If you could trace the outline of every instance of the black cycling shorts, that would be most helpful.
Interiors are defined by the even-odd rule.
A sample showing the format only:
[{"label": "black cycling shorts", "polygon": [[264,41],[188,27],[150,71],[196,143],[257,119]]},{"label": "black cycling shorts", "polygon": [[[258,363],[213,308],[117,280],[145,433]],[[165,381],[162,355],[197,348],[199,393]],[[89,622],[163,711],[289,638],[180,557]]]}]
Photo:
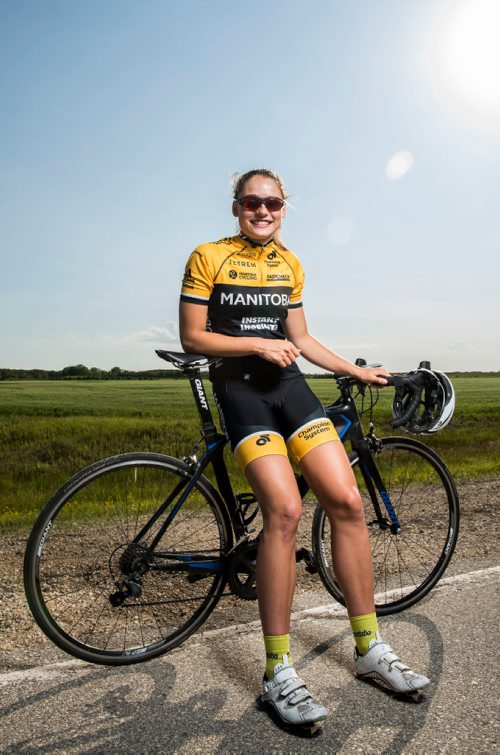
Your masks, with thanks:
[{"label": "black cycling shorts", "polygon": [[212,386],[223,429],[227,436],[239,465],[243,470],[253,460],[262,456],[276,454],[287,456],[289,451],[293,461],[299,463],[310,450],[326,442],[339,439],[333,424],[326,416],[322,404],[310,389],[302,374],[273,383],[237,378],[217,379]]}]

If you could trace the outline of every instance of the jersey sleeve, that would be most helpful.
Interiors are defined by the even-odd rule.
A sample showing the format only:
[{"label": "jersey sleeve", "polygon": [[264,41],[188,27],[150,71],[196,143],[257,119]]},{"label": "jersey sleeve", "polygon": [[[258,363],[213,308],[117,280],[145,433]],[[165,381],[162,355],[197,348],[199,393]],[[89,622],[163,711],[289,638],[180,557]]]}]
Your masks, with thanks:
[{"label": "jersey sleeve", "polygon": [[302,307],[303,303],[302,297],[305,277],[304,271],[301,264],[297,258],[295,258],[295,263],[293,267],[294,273],[294,286],[290,296],[289,305],[290,309]]},{"label": "jersey sleeve", "polygon": [[213,274],[209,260],[206,254],[198,247],[190,256],[187,262],[185,269],[180,297],[181,301],[207,305],[213,289]]}]

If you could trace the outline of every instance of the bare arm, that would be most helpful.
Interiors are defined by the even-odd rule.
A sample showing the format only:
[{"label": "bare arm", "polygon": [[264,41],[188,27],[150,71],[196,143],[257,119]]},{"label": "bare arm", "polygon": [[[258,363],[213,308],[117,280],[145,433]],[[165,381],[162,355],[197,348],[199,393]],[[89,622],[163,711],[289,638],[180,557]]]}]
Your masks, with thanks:
[{"label": "bare arm", "polygon": [[317,340],[309,333],[303,307],[289,310],[285,326],[287,336],[299,349],[302,356],[310,362],[326,370],[354,377],[368,383],[386,384],[385,377],[390,374],[383,368],[360,368],[336,354]]},{"label": "bare arm", "polygon": [[301,352],[291,341],[256,337],[235,337],[206,331],[207,314],[208,306],[181,302],[179,309],[179,316],[180,338],[183,349],[187,352],[203,354],[210,356],[237,357],[253,355],[261,357],[282,367],[286,367],[294,362]]}]

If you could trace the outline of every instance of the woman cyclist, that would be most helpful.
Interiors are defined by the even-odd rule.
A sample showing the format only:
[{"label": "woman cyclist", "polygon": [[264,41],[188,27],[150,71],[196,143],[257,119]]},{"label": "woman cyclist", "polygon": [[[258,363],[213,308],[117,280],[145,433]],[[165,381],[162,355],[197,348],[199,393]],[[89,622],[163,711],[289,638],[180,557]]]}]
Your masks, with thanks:
[{"label": "woman cyclist", "polygon": [[286,193],[280,176],[268,169],[256,169],[239,176],[235,183],[232,213],[238,219],[240,234],[198,247],[189,257],[184,276],[180,307],[180,337],[185,351],[220,357],[209,369],[223,428],[237,460],[258,499],[263,519],[263,530],[257,557],[257,594],[267,659],[261,701],[270,704],[286,724],[310,726],[327,717],[326,709],[314,700],[292,665],[289,641],[289,626],[295,583],[295,536],[301,513],[301,500],[289,456],[297,463],[331,523],[333,567],[344,594],[355,641],[355,664],[357,676],[373,678],[399,692],[411,694],[426,687],[430,680],[406,667],[380,637],[375,612],[371,553],[361,500],[346,452],[321,404],[309,388],[296,362],[299,355],[325,370],[351,376],[367,383],[385,385],[388,372],[382,368],[359,368],[332,352],[309,333],[302,303],[303,273],[299,260],[281,241],[280,230],[286,211]]}]

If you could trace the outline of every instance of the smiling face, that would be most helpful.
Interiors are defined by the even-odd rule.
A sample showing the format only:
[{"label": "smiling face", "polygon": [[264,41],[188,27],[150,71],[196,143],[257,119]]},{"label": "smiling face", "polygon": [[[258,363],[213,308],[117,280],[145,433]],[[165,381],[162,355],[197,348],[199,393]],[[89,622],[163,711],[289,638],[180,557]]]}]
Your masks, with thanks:
[{"label": "smiling face", "polygon": [[[276,212],[270,212],[263,203],[255,211],[246,210],[234,200],[232,207],[233,215],[238,218],[241,232],[253,241],[260,243],[267,243],[279,230],[286,212],[286,204]],[[281,189],[273,179],[262,175],[254,175],[246,181],[239,193],[239,197],[250,195],[254,195],[263,199],[270,197],[283,197]]]}]

